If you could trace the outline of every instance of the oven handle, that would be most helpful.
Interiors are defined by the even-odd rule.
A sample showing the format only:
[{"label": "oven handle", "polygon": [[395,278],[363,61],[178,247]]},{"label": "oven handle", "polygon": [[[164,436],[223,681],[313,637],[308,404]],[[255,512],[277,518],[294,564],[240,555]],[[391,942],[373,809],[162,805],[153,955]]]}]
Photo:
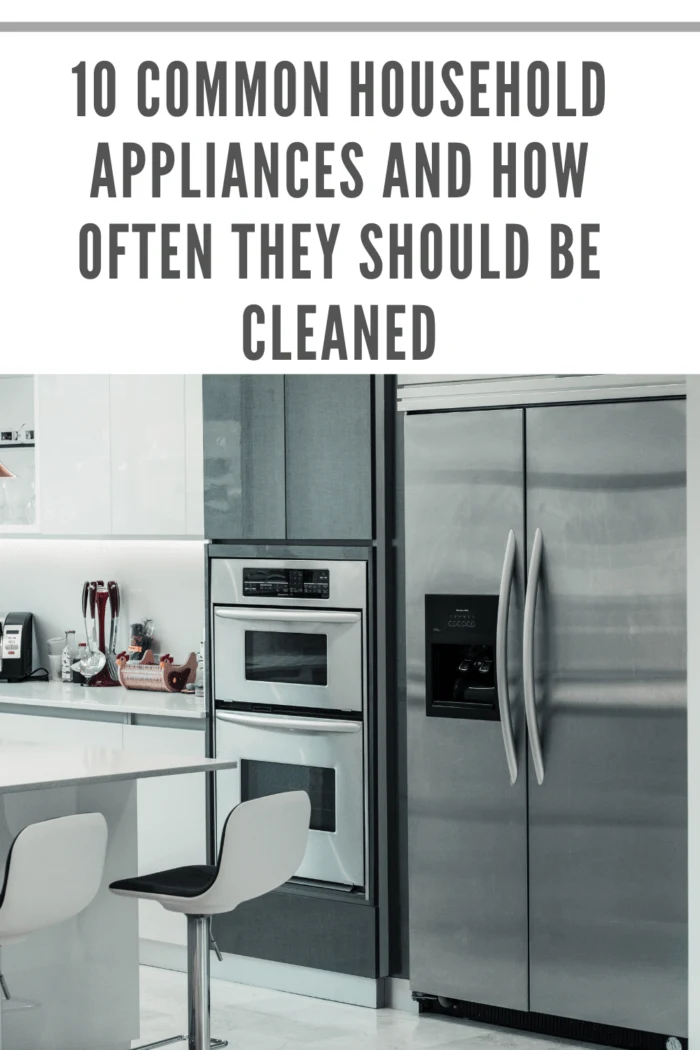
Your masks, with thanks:
[{"label": "oven handle", "polygon": [[351,733],[360,732],[362,726],[360,722],[309,718],[290,716],[273,716],[239,712],[217,712],[216,717],[222,721],[245,726],[293,732],[344,733]]},{"label": "oven handle", "polygon": [[215,616],[226,619],[292,622],[351,623],[359,623],[362,615],[358,612],[346,611],[268,609],[215,607]]}]

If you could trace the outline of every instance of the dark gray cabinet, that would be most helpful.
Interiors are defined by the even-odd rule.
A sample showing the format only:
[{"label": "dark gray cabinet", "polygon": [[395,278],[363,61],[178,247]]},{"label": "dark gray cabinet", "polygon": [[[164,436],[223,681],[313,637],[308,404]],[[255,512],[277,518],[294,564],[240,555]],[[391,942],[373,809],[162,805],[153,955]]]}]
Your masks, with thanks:
[{"label": "dark gray cabinet", "polygon": [[367,541],[373,538],[372,484],[373,414],[373,380],[371,376],[203,376],[205,534],[210,539]]},{"label": "dark gray cabinet", "polygon": [[203,375],[204,499],[205,535],[210,539],[258,538],[285,539],[285,453],[284,376]]},{"label": "dark gray cabinet", "polygon": [[285,391],[287,508],[287,539],[367,540],[372,538],[372,400],[370,376],[302,376],[287,376]]}]

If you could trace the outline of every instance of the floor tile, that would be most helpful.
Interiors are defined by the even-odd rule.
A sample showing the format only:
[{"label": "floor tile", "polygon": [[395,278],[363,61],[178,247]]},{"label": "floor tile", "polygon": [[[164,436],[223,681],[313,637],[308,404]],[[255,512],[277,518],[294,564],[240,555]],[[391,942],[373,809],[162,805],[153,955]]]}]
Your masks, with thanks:
[{"label": "floor tile", "polygon": [[[375,1010],[227,982],[213,978],[211,983],[212,1035],[228,1039],[231,1050],[361,1050],[538,1050],[576,1050],[576,1045],[509,1030],[388,1009]],[[165,1038],[186,1031],[186,976],[178,972],[141,967],[141,1038],[134,1045]]]}]

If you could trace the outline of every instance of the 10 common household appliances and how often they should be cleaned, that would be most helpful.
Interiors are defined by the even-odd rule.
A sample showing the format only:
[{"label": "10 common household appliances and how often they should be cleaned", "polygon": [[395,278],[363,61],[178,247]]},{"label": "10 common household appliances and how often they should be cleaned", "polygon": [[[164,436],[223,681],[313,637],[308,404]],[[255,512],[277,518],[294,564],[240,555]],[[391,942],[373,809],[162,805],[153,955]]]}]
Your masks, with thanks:
[{"label": "10 common household appliances and how often they should be cleaned", "polygon": [[[357,269],[365,280],[448,276],[455,279],[519,279],[529,271],[529,233],[521,223],[508,223],[498,231],[488,223],[364,224],[352,245],[345,241],[339,223],[294,224],[235,222],[230,227],[231,251],[225,255],[234,279],[332,278],[335,249],[346,258],[358,243]],[[173,189],[184,198],[360,197],[365,188],[365,150],[360,142],[295,141],[284,146],[277,142],[140,143],[132,140],[121,144],[97,143],[90,197],[130,197],[144,185],[154,198]],[[605,106],[605,74],[601,63],[453,61],[348,63],[346,111],[353,117],[441,114],[446,118],[501,116],[597,117]],[[329,62],[171,62],[162,69],[154,61],[143,61],[137,69],[137,110],[145,118],[161,113],[237,120],[268,115],[331,118]],[[310,361],[319,359],[426,360],[433,355],[438,337],[436,316],[429,304],[298,306],[293,310],[253,303],[243,310],[241,346],[245,358]],[[212,277],[212,224],[112,223],[103,231],[94,221],[80,228],[79,269],[84,279],[117,278],[124,272],[144,278],[157,271],[162,279]],[[560,196],[581,196],[588,143],[493,143],[493,195],[541,197],[550,181]],[[471,189],[471,151],[466,141],[416,143],[411,151],[399,141],[388,143],[381,197],[465,197]],[[550,277],[596,279],[596,223],[583,223],[580,229],[554,223],[550,230]],[[103,61],[107,87],[99,112],[108,117],[114,110],[115,69]],[[86,113],[85,62],[75,67],[79,116]]]}]

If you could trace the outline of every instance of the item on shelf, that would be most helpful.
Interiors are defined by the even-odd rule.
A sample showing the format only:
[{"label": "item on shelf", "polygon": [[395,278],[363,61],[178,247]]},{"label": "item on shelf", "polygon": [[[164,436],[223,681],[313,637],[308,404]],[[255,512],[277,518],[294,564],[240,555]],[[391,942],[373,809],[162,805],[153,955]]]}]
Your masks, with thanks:
[{"label": "item on shelf", "polygon": [[141,661],[147,651],[154,649],[154,621],[146,618],[143,622],[130,624],[130,643],[128,649],[129,659],[136,662]]},{"label": "item on shelf", "polygon": [[142,660],[134,662],[125,651],[116,657],[119,668],[119,682],[128,689],[175,692],[181,692],[189,682],[194,680],[196,669],[196,657],[193,651],[183,665],[175,665],[170,654],[157,660],[150,649],[145,652]]},{"label": "item on shelf", "polygon": [[76,634],[75,630],[67,630],[65,633],[65,645],[62,651],[61,658],[61,680],[65,683],[71,683],[73,679],[72,665],[75,661],[77,652],[76,639]]},{"label": "item on shelf", "polygon": [[48,659],[50,680],[55,681],[62,681],[62,655],[65,642],[64,637],[54,637],[47,640]]},{"label": "item on shelf", "polygon": [[194,688],[196,697],[204,697],[204,677],[205,655],[205,637],[204,633],[200,645],[199,652],[197,656],[197,667]]},{"label": "item on shelf", "polygon": [[22,612],[0,613],[0,679],[8,681],[22,681],[32,676],[33,666],[34,622],[32,613]]},{"label": "item on shelf", "polygon": [[79,642],[77,650],[77,660],[72,666],[72,682],[75,684],[84,684],[84,678],[81,671],[82,664],[87,655],[87,646],[86,642]]}]

